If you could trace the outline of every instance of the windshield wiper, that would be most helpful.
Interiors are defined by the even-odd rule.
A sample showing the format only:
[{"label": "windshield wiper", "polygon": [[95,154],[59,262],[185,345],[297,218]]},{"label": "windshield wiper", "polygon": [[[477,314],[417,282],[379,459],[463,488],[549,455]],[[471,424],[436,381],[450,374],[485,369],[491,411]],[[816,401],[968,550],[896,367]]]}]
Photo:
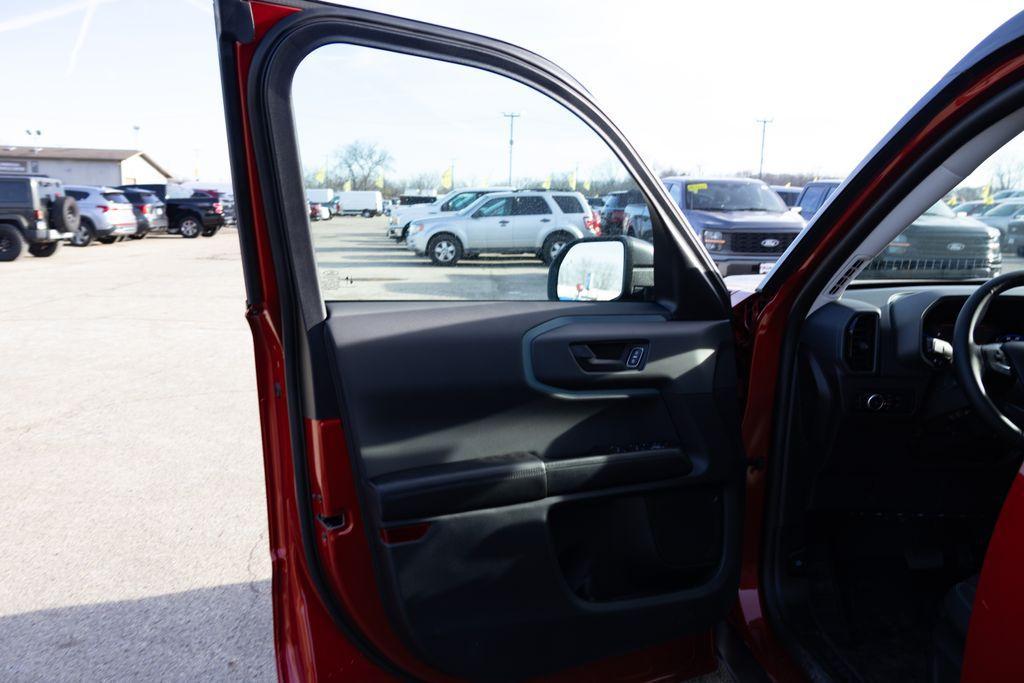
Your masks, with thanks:
[{"label": "windshield wiper", "polygon": [[731,208],[732,207],[723,210],[730,211],[750,211],[769,212],[770,209],[762,207],[753,207]]}]

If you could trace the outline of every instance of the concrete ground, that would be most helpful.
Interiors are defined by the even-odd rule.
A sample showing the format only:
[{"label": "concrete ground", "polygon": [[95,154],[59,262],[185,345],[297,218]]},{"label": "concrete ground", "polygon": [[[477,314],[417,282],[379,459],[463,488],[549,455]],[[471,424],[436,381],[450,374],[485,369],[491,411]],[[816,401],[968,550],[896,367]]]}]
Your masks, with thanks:
[{"label": "concrete ground", "polygon": [[0,345],[7,353],[0,372],[0,432],[3,436],[4,471],[0,489],[0,680],[201,679],[271,680],[275,677],[269,595],[270,570],[261,448],[250,334],[244,319],[244,296],[236,234],[225,230],[213,238],[156,237],[82,249],[63,247],[50,259],[25,256],[0,268]]}]

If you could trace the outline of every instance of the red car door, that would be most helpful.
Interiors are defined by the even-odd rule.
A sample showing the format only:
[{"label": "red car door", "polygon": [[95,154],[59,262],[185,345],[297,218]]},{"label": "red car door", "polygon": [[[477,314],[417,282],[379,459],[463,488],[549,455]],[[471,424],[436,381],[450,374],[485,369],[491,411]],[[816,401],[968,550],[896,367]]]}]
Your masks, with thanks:
[{"label": "red car door", "polygon": [[[554,65],[517,47],[468,33],[364,11],[299,0],[280,2],[217,1],[219,47],[239,229],[259,384],[273,567],[275,641],[280,678],[290,680],[683,679],[716,667],[710,628],[723,619],[735,600],[739,578],[745,463],[739,435],[738,381],[728,292],[707,253],[696,243],[664,188],[580,85]],[[577,119],[614,155],[649,205],[653,228],[654,280],[613,301],[365,301],[332,299],[317,272],[318,251],[306,214],[291,87],[297,67],[317,48],[333,45],[352,46],[450,64],[522,86]],[[640,363],[628,366],[614,360],[629,351]],[[332,77],[343,92],[346,73],[337,70]]]}]

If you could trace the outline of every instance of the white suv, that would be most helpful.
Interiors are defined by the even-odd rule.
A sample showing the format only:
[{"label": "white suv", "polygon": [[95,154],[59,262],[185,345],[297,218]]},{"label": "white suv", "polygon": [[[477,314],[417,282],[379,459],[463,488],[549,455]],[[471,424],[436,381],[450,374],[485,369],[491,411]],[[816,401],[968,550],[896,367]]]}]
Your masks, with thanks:
[{"label": "white suv", "polygon": [[408,205],[400,205],[393,208],[389,217],[387,233],[388,237],[400,242],[406,238],[410,223],[414,220],[431,217],[452,214],[465,208],[485,194],[513,190],[512,187],[468,187],[454,190],[428,203]]},{"label": "white suv", "polygon": [[448,216],[415,220],[410,223],[406,247],[419,255],[427,255],[435,265],[453,266],[462,258],[488,253],[529,254],[541,258],[548,266],[565,245],[574,240],[594,236],[596,232],[590,207],[583,195],[577,192],[513,191],[486,194],[459,212]]}]

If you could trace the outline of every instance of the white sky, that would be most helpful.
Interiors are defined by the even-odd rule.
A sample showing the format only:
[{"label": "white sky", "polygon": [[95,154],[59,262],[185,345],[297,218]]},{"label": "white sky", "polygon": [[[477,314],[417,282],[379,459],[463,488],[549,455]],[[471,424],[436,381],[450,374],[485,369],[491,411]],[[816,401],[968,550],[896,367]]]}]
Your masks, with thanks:
[{"label": "white sky", "polygon": [[[704,174],[757,170],[760,134],[756,118],[774,118],[768,130],[765,170],[844,175],[935,81],[982,38],[1017,11],[1020,4],[1004,0],[830,3],[812,2],[622,2],[526,0],[502,4],[463,0],[367,0],[351,4],[471,30],[522,45],[557,62],[581,81],[651,163]],[[228,169],[212,15],[204,0],[4,0],[0,5],[0,79],[6,96],[0,111],[0,144],[27,144],[24,128],[41,129],[43,145],[134,147],[137,142],[175,172],[190,176],[196,167],[206,181],[227,179]],[[325,85],[345,92],[345,73],[336,71]]]}]

